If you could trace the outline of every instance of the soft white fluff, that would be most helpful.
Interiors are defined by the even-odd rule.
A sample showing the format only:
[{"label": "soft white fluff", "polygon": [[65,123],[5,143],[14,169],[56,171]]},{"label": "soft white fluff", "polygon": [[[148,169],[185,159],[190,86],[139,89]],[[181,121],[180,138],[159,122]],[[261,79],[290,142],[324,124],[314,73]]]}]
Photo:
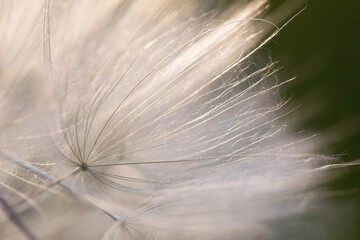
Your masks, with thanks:
[{"label": "soft white fluff", "polygon": [[0,161],[0,184],[3,213],[0,220],[4,228],[1,239],[100,239],[172,239],[297,239],[299,235],[286,227],[287,219],[303,223],[301,216],[314,209],[315,187],[323,177],[321,167],[325,157],[312,155],[304,143],[312,140],[289,136],[285,131],[286,124],[281,119],[293,110],[284,110],[285,103],[280,100],[277,91],[282,84],[276,78],[276,68],[272,62],[256,52],[279,30],[259,16],[266,7],[266,1],[260,0],[220,7],[213,2],[191,1],[138,0],[134,1],[109,0],[13,1],[1,1],[0,10]]}]

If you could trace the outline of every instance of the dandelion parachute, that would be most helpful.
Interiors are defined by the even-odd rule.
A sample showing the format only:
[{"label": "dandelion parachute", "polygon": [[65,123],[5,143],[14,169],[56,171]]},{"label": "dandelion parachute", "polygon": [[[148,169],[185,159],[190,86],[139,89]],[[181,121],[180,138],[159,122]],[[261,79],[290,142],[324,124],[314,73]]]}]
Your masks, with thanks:
[{"label": "dandelion parachute", "polygon": [[299,237],[290,231],[279,230],[275,222],[297,222],[301,215],[314,208],[315,188],[324,176],[322,170],[327,158],[313,155],[305,143],[312,137],[291,137],[286,131],[284,117],[295,109],[288,110],[278,94],[279,87],[287,82],[278,82],[276,64],[258,52],[280,29],[262,18],[268,2],[261,0],[235,3],[226,7],[219,7],[216,2],[194,1],[127,1],[113,0],[39,1],[2,1],[0,11],[0,107],[3,114],[0,118],[0,183],[3,212],[1,239],[240,239],[286,239]]}]

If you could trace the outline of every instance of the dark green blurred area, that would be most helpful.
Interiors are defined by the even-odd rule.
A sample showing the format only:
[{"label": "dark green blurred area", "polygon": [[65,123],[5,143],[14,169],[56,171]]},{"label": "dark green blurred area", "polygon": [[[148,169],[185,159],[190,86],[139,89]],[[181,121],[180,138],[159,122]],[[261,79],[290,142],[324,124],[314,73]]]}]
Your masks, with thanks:
[{"label": "dark green blurred area", "polygon": [[300,3],[297,12],[307,4],[306,9],[293,19],[268,46],[271,50],[274,60],[279,60],[284,69],[280,73],[280,80],[287,79],[296,76],[296,80],[288,86],[286,93],[302,106],[298,111],[300,120],[299,130],[303,129],[309,132],[320,132],[326,141],[324,151],[328,154],[343,154],[345,161],[360,159],[360,33],[360,2],[355,0],[341,1],[324,0],[296,1],[270,0],[271,6],[274,10],[285,3]]},{"label": "dark green blurred area", "polygon": [[[305,9],[288,24],[266,47],[272,51],[273,60],[280,61],[279,65],[284,66],[279,75],[282,81],[296,76],[298,78],[286,87],[286,97],[291,97],[296,104],[302,104],[297,111],[298,123],[297,130],[320,133],[325,141],[320,153],[329,154],[341,154],[343,161],[348,162],[360,159],[360,2],[355,0],[343,1],[321,0],[303,0],[297,9],[298,13],[306,5]],[[344,174],[336,179],[329,187],[330,190],[340,194],[333,197],[334,207],[323,214],[323,218],[332,229],[333,239],[360,239],[360,196],[359,192],[360,184],[360,166],[352,166],[344,169]],[[295,0],[270,0],[272,9],[276,9],[284,3],[298,2]],[[353,194],[341,194],[349,190],[354,190]],[[323,230],[332,232],[327,228]]]}]

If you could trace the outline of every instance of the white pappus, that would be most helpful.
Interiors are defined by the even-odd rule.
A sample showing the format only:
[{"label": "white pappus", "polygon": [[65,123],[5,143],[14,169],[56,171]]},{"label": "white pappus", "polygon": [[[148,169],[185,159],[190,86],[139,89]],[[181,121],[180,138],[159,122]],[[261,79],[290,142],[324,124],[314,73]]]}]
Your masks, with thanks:
[{"label": "white pappus", "polygon": [[119,0],[58,0],[15,1],[5,0],[0,2],[0,161],[1,239],[264,239],[297,239],[326,238],[314,226],[319,219],[309,219],[318,207],[328,204],[319,186],[331,176],[324,169],[337,168],[342,165],[327,165],[332,158],[314,154],[309,146],[313,136],[292,136],[286,130],[285,117],[295,109],[286,108],[278,93],[278,88],[289,81],[279,81],[276,77],[277,68],[270,58],[257,52],[282,28],[264,19],[264,12],[268,4],[266,0],[238,1],[226,5],[215,1]]}]

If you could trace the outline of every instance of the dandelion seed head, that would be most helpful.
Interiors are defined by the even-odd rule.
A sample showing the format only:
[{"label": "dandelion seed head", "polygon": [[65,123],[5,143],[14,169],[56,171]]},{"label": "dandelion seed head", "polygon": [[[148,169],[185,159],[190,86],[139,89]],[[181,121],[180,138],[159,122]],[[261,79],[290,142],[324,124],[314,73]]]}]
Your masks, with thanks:
[{"label": "dandelion seed head", "polygon": [[[330,158],[313,154],[305,142],[311,142],[312,136],[291,136],[287,130],[288,123],[284,120],[294,109],[287,108],[288,101],[281,100],[279,91],[288,81],[279,81],[277,77],[278,65],[260,49],[282,28],[262,18],[268,2],[264,0],[236,3],[227,7],[209,8],[216,6],[215,0],[207,4],[203,1],[126,1],[114,0],[44,1],[35,4],[5,1],[1,8],[0,27],[0,109],[8,114],[0,117],[0,180],[1,196],[24,221],[20,228],[44,239],[127,239],[272,239],[297,237],[298,232],[281,229],[276,225],[306,224],[303,215],[313,212],[319,198],[318,186],[329,177],[322,168]],[[0,218],[8,230],[3,232],[4,239],[21,239],[15,228],[20,227],[4,217]]]}]

